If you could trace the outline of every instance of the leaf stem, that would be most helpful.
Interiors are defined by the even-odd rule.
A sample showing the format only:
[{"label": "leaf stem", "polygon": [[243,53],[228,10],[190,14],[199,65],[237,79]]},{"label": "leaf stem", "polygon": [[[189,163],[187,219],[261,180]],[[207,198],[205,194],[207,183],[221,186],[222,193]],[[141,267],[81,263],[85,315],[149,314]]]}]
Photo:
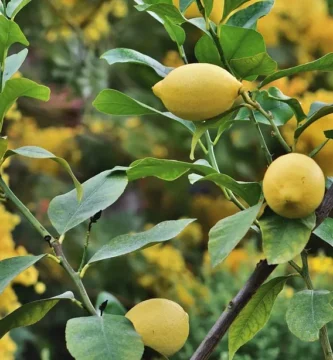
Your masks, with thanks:
[{"label": "leaf stem", "polygon": [[[301,254],[302,264],[302,268],[297,265],[294,261],[290,261],[289,264],[300,274],[309,290],[314,290],[314,288],[311,277],[310,276],[308,262],[308,254],[306,250],[304,250]],[[329,340],[328,333],[326,325],[324,325],[320,330],[319,334],[319,338],[324,354],[325,360],[333,360],[333,353]]]},{"label": "leaf stem", "polygon": [[92,217],[89,222],[88,229],[86,235],[84,247],[81,262],[78,271],[79,274],[82,270],[85,264],[86,264],[87,252],[89,244],[90,236],[91,231],[93,223],[94,223]]},{"label": "leaf stem", "polygon": [[281,145],[287,153],[291,152],[291,149],[282,136],[279,130],[274,121],[273,115],[269,112],[266,112],[257,101],[253,101],[250,96],[248,92],[248,91],[243,90],[242,89],[241,94],[242,97],[245,102],[253,107],[253,109],[259,111],[269,122],[273,129],[273,134],[277,139],[280,143]]},{"label": "leaf stem", "polygon": [[81,296],[84,305],[87,311],[92,315],[97,315],[96,311],[92,304],[84,286],[78,273],[74,271],[74,270],[69,263],[63,252],[61,243],[48,232],[43,226],[34,216],[26,206],[21,202],[4,181],[0,176],[0,186],[8,199],[12,202],[21,213],[49,244],[54,251],[61,264],[74,283]]}]

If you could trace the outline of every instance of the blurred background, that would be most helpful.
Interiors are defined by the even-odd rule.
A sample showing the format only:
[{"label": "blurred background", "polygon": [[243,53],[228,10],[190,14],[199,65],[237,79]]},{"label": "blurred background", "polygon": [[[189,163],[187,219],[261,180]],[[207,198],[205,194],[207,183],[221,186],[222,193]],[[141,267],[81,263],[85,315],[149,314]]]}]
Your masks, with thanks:
[{"label": "blurred background", "polygon": [[[155,117],[110,117],[96,112],[91,104],[99,91],[107,87],[120,90],[145,103],[163,109],[161,104],[150,89],[160,79],[151,69],[134,65],[121,64],[110,67],[98,57],[109,49],[119,47],[131,48],[146,54],[169,66],[181,66],[182,62],[173,43],[162,26],[146,13],[136,12],[133,1],[119,0],[46,0],[33,2],[16,18],[30,42],[28,58],[18,76],[24,76],[51,87],[52,99],[46,104],[22,99],[8,113],[5,130],[12,148],[27,145],[41,146],[68,161],[81,182],[116,165],[128,165],[135,160],[147,156],[189,161],[191,137],[178,123]],[[177,238],[167,244],[154,246],[138,253],[101,263],[89,270],[84,281],[93,301],[102,290],[111,293],[128,309],[138,302],[153,297],[164,297],[180,303],[189,312],[192,330],[187,345],[171,359],[188,360],[193,352],[226,305],[243,284],[262,255],[256,235],[250,232],[222,265],[212,270],[207,252],[208,231],[219,220],[236,212],[238,208],[224,199],[218,188],[211,184],[203,183],[191,186],[185,176],[170,184],[151,177],[132,183],[118,202],[103,213],[102,218],[93,228],[90,249],[91,253],[117,235],[145,229],[161,221],[194,216],[199,220],[192,224]],[[274,9],[268,17],[259,21],[259,30],[264,36],[269,52],[282,68],[313,60],[333,50],[333,0],[277,0]],[[18,359],[72,359],[65,347],[64,329],[68,318],[82,315],[74,306],[60,304],[35,326],[11,332],[0,341],[0,357],[5,360]],[[236,360],[318,359],[322,357],[319,343],[303,343],[289,333],[284,317],[289,300],[295,291],[303,288],[302,282],[296,279],[287,286],[279,297],[268,325],[235,356]],[[67,174],[53,161],[30,160],[14,158],[4,171],[14,191],[46,227],[50,225],[47,216],[48,205],[52,197],[71,190],[72,184]],[[265,169],[265,160],[252,127],[241,122],[224,133],[216,150],[221,171],[240,181],[261,181]],[[43,297],[51,297],[73,288],[62,268],[46,260],[23,273],[0,295],[0,317],[16,309],[20,304]],[[0,205],[0,259],[30,253],[37,254],[48,250],[48,246],[24,219],[15,214],[15,209],[9,204]],[[333,74],[312,74],[277,81],[273,85],[279,87],[285,94],[300,98],[307,112],[312,101],[333,102]],[[333,260],[330,252],[319,239],[311,239],[310,267],[316,288],[332,290]],[[309,127],[299,140],[298,151],[308,153],[324,140],[323,130],[333,129],[333,114]],[[74,266],[79,266],[87,223],[67,234],[64,244],[65,250]],[[327,176],[333,176],[333,143],[328,143],[316,158]],[[186,25],[187,37],[185,49],[190,62],[195,62],[194,45],[202,35],[196,28]],[[283,151],[270,135],[270,129],[263,126],[263,131],[275,157]],[[227,343],[225,339],[211,358],[214,360],[227,360]],[[296,122],[291,120],[281,131],[289,142]],[[275,274],[291,271],[281,265]],[[204,155],[197,148],[196,160]],[[145,359],[153,359],[154,355],[147,354]]]}]

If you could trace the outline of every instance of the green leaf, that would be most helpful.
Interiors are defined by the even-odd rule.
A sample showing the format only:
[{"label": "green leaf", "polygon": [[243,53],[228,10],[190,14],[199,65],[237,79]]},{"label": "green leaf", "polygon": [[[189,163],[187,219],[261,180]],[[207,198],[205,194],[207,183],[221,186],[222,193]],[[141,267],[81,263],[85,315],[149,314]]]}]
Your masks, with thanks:
[{"label": "green leaf", "polygon": [[306,118],[306,114],[304,112],[300,103],[297,99],[284,95],[278,88],[274,87],[270,87],[268,90],[268,98],[282,102],[288,104],[293,111],[297,120],[298,123],[305,119]]},{"label": "green leaf", "polygon": [[[0,128],[6,113],[15,102],[18,98],[23,96],[37,99],[43,101],[48,101],[50,97],[50,90],[47,86],[40,85],[28,79],[22,78],[15,79],[11,79],[7,81],[4,88],[2,93],[0,95]],[[2,17],[0,15],[0,22]],[[1,32],[0,35],[1,38]]]},{"label": "green leaf", "polygon": [[224,2],[224,6],[223,19],[227,18],[228,16],[231,12],[250,0],[225,0]]},{"label": "green leaf", "polygon": [[259,86],[260,88],[269,83],[278,79],[285,77],[291,76],[302,72],[313,71],[317,71],[317,70],[321,71],[328,72],[333,70],[333,53],[330,53],[314,61],[310,62],[306,64],[299,65],[294,67],[278,71],[264,79]]},{"label": "green leaf", "polygon": [[128,312],[125,308],[121,303],[115,296],[108,292],[103,291],[98,294],[96,302],[96,309],[99,310],[100,305],[107,300],[108,302],[106,307],[103,312],[103,314],[108,314],[119,315],[123,316]]},{"label": "green leaf", "polygon": [[185,174],[190,170],[205,175],[217,172],[214,169],[210,167],[208,163],[202,165],[200,161],[193,163],[189,163],[172,160],[159,159],[149,158],[144,158],[136,161],[132,163],[127,171],[129,181],[132,181],[150,176],[153,176],[166,181],[173,181]]},{"label": "green leaf", "polygon": [[255,29],[258,20],[264,16],[266,16],[271,10],[274,4],[274,0],[268,0],[264,1],[261,1],[249,6],[248,7],[237,12],[231,16],[228,20],[226,24],[228,25],[240,27],[245,28]]},{"label": "green leaf", "polygon": [[35,256],[30,255],[26,256],[21,256],[9,258],[0,261],[0,295],[5,288],[15,277],[28,268],[33,265],[47,255],[44,254],[43,255]]},{"label": "green leaf", "polygon": [[294,137],[297,138],[302,134],[305,129],[316,121],[329,114],[333,113],[333,104],[328,104],[320,102],[316,102],[311,105],[310,111],[307,118],[305,122],[295,130]]},{"label": "green leaf", "polygon": [[164,26],[170,37],[172,41],[173,41],[179,45],[177,46],[182,46],[184,43],[186,38],[186,34],[183,28],[180,26],[174,23],[167,18],[166,18],[164,22]]},{"label": "green leaf", "polygon": [[108,63],[110,65],[118,63],[132,63],[139,64],[151,67],[156,73],[162,77],[164,77],[174,69],[170,67],[166,67],[154,59],[148,56],[134,50],[123,48],[113,49],[108,51],[101,56],[101,58],[106,60]]},{"label": "green leaf", "polygon": [[161,223],[146,231],[140,233],[120,235],[114,238],[106,245],[96,252],[88,262],[90,264],[103,260],[109,259],[120,256],[125,255],[138,250],[155,245],[155,244],[173,239],[191,223],[196,219],[180,219],[182,220],[166,221]]},{"label": "green leaf", "polygon": [[6,19],[6,17],[4,16],[0,16],[0,59],[3,59],[5,53],[13,43],[20,43],[28,47],[29,43],[25,36],[18,25],[14,22],[10,20]]},{"label": "green leaf", "polygon": [[77,360],[97,360],[101,359],[114,360],[140,360],[143,354],[144,348],[141,338],[135,331],[130,321],[122,316],[106,314],[101,317],[95,316],[75,318],[68,321],[66,327],[66,341],[67,347],[71,355]]},{"label": "green leaf", "polygon": [[331,218],[326,218],[319,227],[316,228],[313,233],[321,239],[333,247],[333,219]]},{"label": "green leaf", "polygon": [[40,300],[28,303],[20,307],[2,319],[0,321],[0,339],[8,332],[13,329],[32,325],[39,321],[61,300],[73,300],[74,296],[72,292],[68,291],[60,295],[50,298]]},{"label": "green leaf", "polygon": [[174,5],[163,3],[159,3],[157,4],[148,4],[136,5],[135,8],[139,11],[143,11],[152,12],[156,14],[165,21],[166,17],[167,18],[175,24],[181,24],[185,22],[186,22],[186,20],[181,13]]},{"label": "green leaf", "polygon": [[4,159],[14,155],[18,155],[30,158],[39,159],[49,159],[57,163],[62,166],[62,167],[71,177],[75,186],[77,194],[77,199],[80,201],[82,197],[83,193],[81,184],[76,178],[72,171],[70,166],[66,160],[62,158],[56,156],[47,150],[40,147],[32,146],[25,146],[20,148],[8,150],[5,154]]},{"label": "green leaf", "polygon": [[216,185],[226,187],[247,202],[251,206],[256,205],[259,201],[262,192],[260,184],[255,182],[239,182],[235,180],[229,176],[224,174],[215,173],[204,177],[197,178],[194,182],[201,181],[210,181],[215,183]]},{"label": "green leaf", "polygon": [[55,197],[51,202],[48,211],[48,215],[52,224],[58,232],[59,234],[63,234],[91,217],[98,212],[105,209],[114,203],[121,195],[124,191],[128,183],[127,178],[124,174],[124,168],[117,168],[105,171],[93,177],[82,184],[83,192],[82,200],[78,202],[75,189],[65,194]]},{"label": "green leaf", "polygon": [[198,18],[186,19],[186,21],[194,26],[205,33],[209,36],[211,36],[209,32],[206,27],[206,22],[204,18],[202,17]]},{"label": "green leaf", "polygon": [[221,220],[210,230],[209,235],[208,251],[211,259],[213,268],[223,261],[243,238],[249,230],[256,218],[262,206],[262,201],[256,205],[245,210],[228,217]]},{"label": "green leaf", "polygon": [[18,71],[25,60],[27,56],[28,52],[28,49],[23,49],[23,50],[16,54],[14,54],[6,58],[5,63],[5,65],[2,80],[2,89],[3,91],[6,82]]},{"label": "green leaf", "polygon": [[6,7],[6,12],[7,16],[13,20],[18,13],[28,4],[32,1],[30,0],[13,0],[9,1]]},{"label": "green leaf", "polygon": [[4,14],[4,9],[2,1],[0,0],[0,13],[3,14]]},{"label": "green leaf", "polygon": [[206,34],[204,34],[198,41],[195,46],[195,55],[197,60],[201,63],[208,63],[216,65],[221,66],[221,60],[217,49],[211,37]]},{"label": "green leaf", "polygon": [[204,0],[202,1],[203,3],[205,14],[207,18],[209,17],[211,13],[213,8],[214,0]]},{"label": "green leaf", "polygon": [[243,308],[230,327],[228,340],[229,346],[229,360],[232,360],[235,354],[239,348],[248,342],[265,326],[268,321],[276,299],[279,294],[282,290],[289,276],[281,276],[273,279],[262,285],[250,300],[247,305]]},{"label": "green leaf", "polygon": [[325,132],[324,130],[325,137],[328,139],[333,139],[333,130],[326,130]]},{"label": "green leaf", "polygon": [[194,0],[180,0],[179,3],[179,7],[181,12],[184,13],[189,6],[194,2],[196,1]]},{"label": "green leaf", "polygon": [[194,125],[191,121],[181,119],[174,115],[169,112],[161,112],[151,107],[131,98],[128,96],[116,90],[111,89],[107,89],[100,92],[94,101],[93,106],[100,112],[112,115],[124,115],[128,116],[139,115],[143,115],[158,114],[168,118],[176,121],[180,123],[192,132],[196,129]]},{"label": "green leaf", "polygon": [[0,163],[3,159],[3,155],[4,156],[7,150],[8,146],[8,141],[6,137],[0,137]]},{"label": "green leaf", "polygon": [[[274,121],[277,126],[281,126],[285,124],[293,117],[294,113],[290,106],[280,100],[278,101],[271,98],[267,91],[264,90],[259,92],[256,99],[264,109],[267,112],[271,112],[274,118]],[[247,108],[242,108],[238,113],[235,120],[249,120],[249,111]],[[258,122],[263,124],[270,125],[270,122],[257,110],[253,112],[255,117]]]},{"label": "green leaf", "polygon": [[290,331],[300,339],[303,341],[314,341],[319,339],[319,331],[324,325],[333,320],[333,308],[330,304],[333,298],[333,293],[326,290],[320,290],[316,291],[312,290],[305,290],[297,293],[292,298],[287,311],[286,316],[287,323]]},{"label": "green leaf", "polygon": [[315,225],[316,218],[314,214],[302,219],[291,219],[285,218],[271,212],[269,214],[262,216],[259,221],[262,232],[263,242],[263,250],[269,264],[280,264],[285,263],[291,260],[303,250],[309,240],[312,230]]},{"label": "green leaf", "polygon": [[235,59],[231,60],[230,64],[235,71],[239,76],[241,78],[248,78],[252,76],[265,75],[270,74],[276,70],[277,64],[265,51],[256,55],[243,58]]}]

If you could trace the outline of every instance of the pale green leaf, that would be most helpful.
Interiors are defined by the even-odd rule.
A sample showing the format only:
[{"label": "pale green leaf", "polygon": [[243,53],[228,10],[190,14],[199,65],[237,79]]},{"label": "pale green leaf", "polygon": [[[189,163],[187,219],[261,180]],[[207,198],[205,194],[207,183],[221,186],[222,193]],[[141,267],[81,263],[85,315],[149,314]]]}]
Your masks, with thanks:
[{"label": "pale green leaf", "polygon": [[107,300],[108,301],[103,313],[107,314],[120,315],[124,316],[127,312],[127,310],[126,309],[116,297],[110,293],[105,291],[102,291],[102,292],[98,294],[95,307],[97,311],[100,311],[99,308],[101,304]]},{"label": "pale green leaf", "polygon": [[2,80],[2,89],[4,89],[5,83],[18,71],[25,60],[27,56],[28,52],[28,49],[23,49],[23,50],[16,54],[14,54],[6,58],[5,63],[5,65]]},{"label": "pale green leaf", "polygon": [[12,0],[10,1],[9,1],[6,7],[6,15],[13,20],[18,13],[28,4],[32,1],[30,0]]},{"label": "pale green leaf", "polygon": [[331,218],[326,218],[321,225],[314,230],[314,234],[320,238],[333,247],[333,219]]}]

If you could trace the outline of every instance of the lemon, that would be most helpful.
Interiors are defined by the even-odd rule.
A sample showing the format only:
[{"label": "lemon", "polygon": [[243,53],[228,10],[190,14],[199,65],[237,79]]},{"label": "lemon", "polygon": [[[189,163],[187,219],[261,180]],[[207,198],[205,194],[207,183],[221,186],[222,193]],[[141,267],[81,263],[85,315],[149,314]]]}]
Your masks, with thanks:
[{"label": "lemon", "polygon": [[302,218],[311,214],[319,206],[323,199],[325,190],[325,178],[321,169],[313,159],[305,155],[296,153],[292,153],[280,157],[273,162],[268,168],[263,181],[263,191],[267,203],[273,211],[281,216],[288,218]]},{"label": "lemon", "polygon": [[202,63],[184,65],[177,68],[172,71],[162,80],[153,87],[154,94],[161,99],[167,109],[178,117],[188,120],[198,121],[208,119],[218,115],[229,109],[233,104],[238,95],[242,84],[227,71],[220,67],[215,65]]},{"label": "lemon", "polygon": [[[217,24],[221,21],[223,13],[224,5],[224,0],[214,0],[213,7],[211,13],[209,17],[215,24]],[[193,18],[200,17],[202,16],[197,6],[196,2],[193,2],[186,10],[184,14],[186,18],[190,19]],[[173,0],[173,4],[179,9],[179,0]]]},{"label": "lemon", "polygon": [[189,322],[188,315],[181,306],[174,302],[166,299],[158,298],[141,302],[132,308],[126,315],[126,316],[133,324],[138,334],[140,334],[145,345],[166,356],[171,356],[181,349],[187,340],[189,333]]}]

